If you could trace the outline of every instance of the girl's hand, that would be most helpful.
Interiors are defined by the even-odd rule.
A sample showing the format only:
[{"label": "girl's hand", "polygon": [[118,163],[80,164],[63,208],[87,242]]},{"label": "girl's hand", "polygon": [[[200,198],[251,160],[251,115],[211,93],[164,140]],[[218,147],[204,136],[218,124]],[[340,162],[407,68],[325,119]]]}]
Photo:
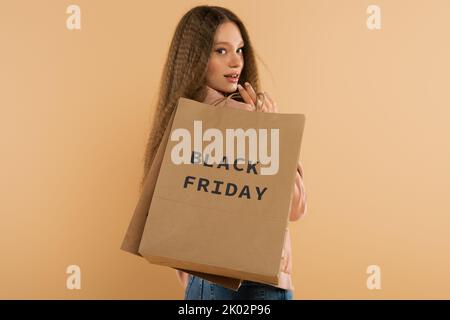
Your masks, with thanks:
[{"label": "girl's hand", "polygon": [[[244,86],[244,87],[239,84],[238,85],[238,89],[241,96],[247,104],[251,105],[254,109],[256,109],[257,97],[256,93],[252,86],[247,81]],[[261,107],[261,109],[256,111],[278,113],[277,105],[276,104],[271,98],[266,91],[265,93],[264,91],[265,100],[264,98],[264,103]]]}]

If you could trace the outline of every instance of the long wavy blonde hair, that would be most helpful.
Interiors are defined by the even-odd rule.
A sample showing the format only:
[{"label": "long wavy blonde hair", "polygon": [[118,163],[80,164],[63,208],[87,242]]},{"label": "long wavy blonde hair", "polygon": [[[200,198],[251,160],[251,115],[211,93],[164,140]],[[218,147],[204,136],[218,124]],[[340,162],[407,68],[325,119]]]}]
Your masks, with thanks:
[{"label": "long wavy blonde hair", "polygon": [[202,102],[206,96],[206,74],[208,62],[212,52],[215,34],[218,27],[225,22],[234,22],[238,27],[245,44],[243,49],[244,65],[240,76],[239,83],[250,82],[258,93],[260,88],[255,54],[247,31],[241,20],[232,12],[226,8],[215,6],[197,6],[188,11],[181,19],[176,28],[169,50],[166,62],[163,70],[156,109],[146,148],[145,156],[144,173],[140,184],[142,188],[171,116],[180,97],[183,97]]}]

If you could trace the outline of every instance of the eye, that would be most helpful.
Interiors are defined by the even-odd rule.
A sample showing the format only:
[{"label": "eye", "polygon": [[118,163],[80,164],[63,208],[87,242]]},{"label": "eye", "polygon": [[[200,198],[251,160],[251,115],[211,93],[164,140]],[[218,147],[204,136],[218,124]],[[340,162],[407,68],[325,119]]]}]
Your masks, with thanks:
[{"label": "eye", "polygon": [[[224,48],[219,48],[214,51],[220,54],[222,54],[226,53],[226,49]],[[238,48],[237,50],[238,54],[240,50],[240,53],[244,53],[243,52],[244,47],[240,47],[242,48]]]},{"label": "eye", "polygon": [[218,52],[220,54],[222,50],[226,51],[225,50],[224,48],[219,48],[214,51]]}]

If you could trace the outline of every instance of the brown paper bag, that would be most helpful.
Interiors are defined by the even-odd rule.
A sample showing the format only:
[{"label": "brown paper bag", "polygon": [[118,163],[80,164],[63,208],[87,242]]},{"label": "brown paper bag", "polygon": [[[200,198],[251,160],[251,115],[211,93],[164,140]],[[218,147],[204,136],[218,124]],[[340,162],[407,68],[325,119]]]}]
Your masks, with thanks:
[{"label": "brown paper bag", "polygon": [[[275,175],[261,175],[263,165],[242,167],[238,171],[231,163],[228,167],[224,166],[197,164],[174,164],[171,157],[173,148],[180,145],[179,141],[168,140],[138,252],[150,262],[184,270],[253,281],[277,285],[283,244],[299,156],[305,119],[304,115],[294,114],[254,113],[237,109],[214,107],[188,99],[180,98],[171,130],[171,135],[178,129],[183,129],[189,133],[192,138],[192,145],[203,131],[214,128],[225,134],[227,128],[236,128],[279,129],[279,166]],[[202,130],[193,129],[194,121],[202,121]]]},{"label": "brown paper bag", "polygon": [[[128,228],[121,246],[121,249],[130,253],[141,256],[138,251],[153,194],[165,150],[175,114],[176,108],[170,119],[148,174],[144,182],[140,197],[136,207],[131,221]],[[240,286],[241,281],[238,279],[207,274],[193,271],[181,270],[190,273],[221,285],[228,288],[235,290]]]}]

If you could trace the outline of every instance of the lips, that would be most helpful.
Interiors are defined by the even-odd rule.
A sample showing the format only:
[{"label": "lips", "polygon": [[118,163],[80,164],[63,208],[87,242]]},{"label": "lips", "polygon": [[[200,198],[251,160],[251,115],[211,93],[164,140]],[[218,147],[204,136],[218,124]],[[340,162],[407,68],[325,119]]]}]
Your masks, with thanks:
[{"label": "lips", "polygon": [[224,75],[224,77],[231,78],[239,79],[237,78],[239,78],[239,74],[237,73],[232,73]]}]

